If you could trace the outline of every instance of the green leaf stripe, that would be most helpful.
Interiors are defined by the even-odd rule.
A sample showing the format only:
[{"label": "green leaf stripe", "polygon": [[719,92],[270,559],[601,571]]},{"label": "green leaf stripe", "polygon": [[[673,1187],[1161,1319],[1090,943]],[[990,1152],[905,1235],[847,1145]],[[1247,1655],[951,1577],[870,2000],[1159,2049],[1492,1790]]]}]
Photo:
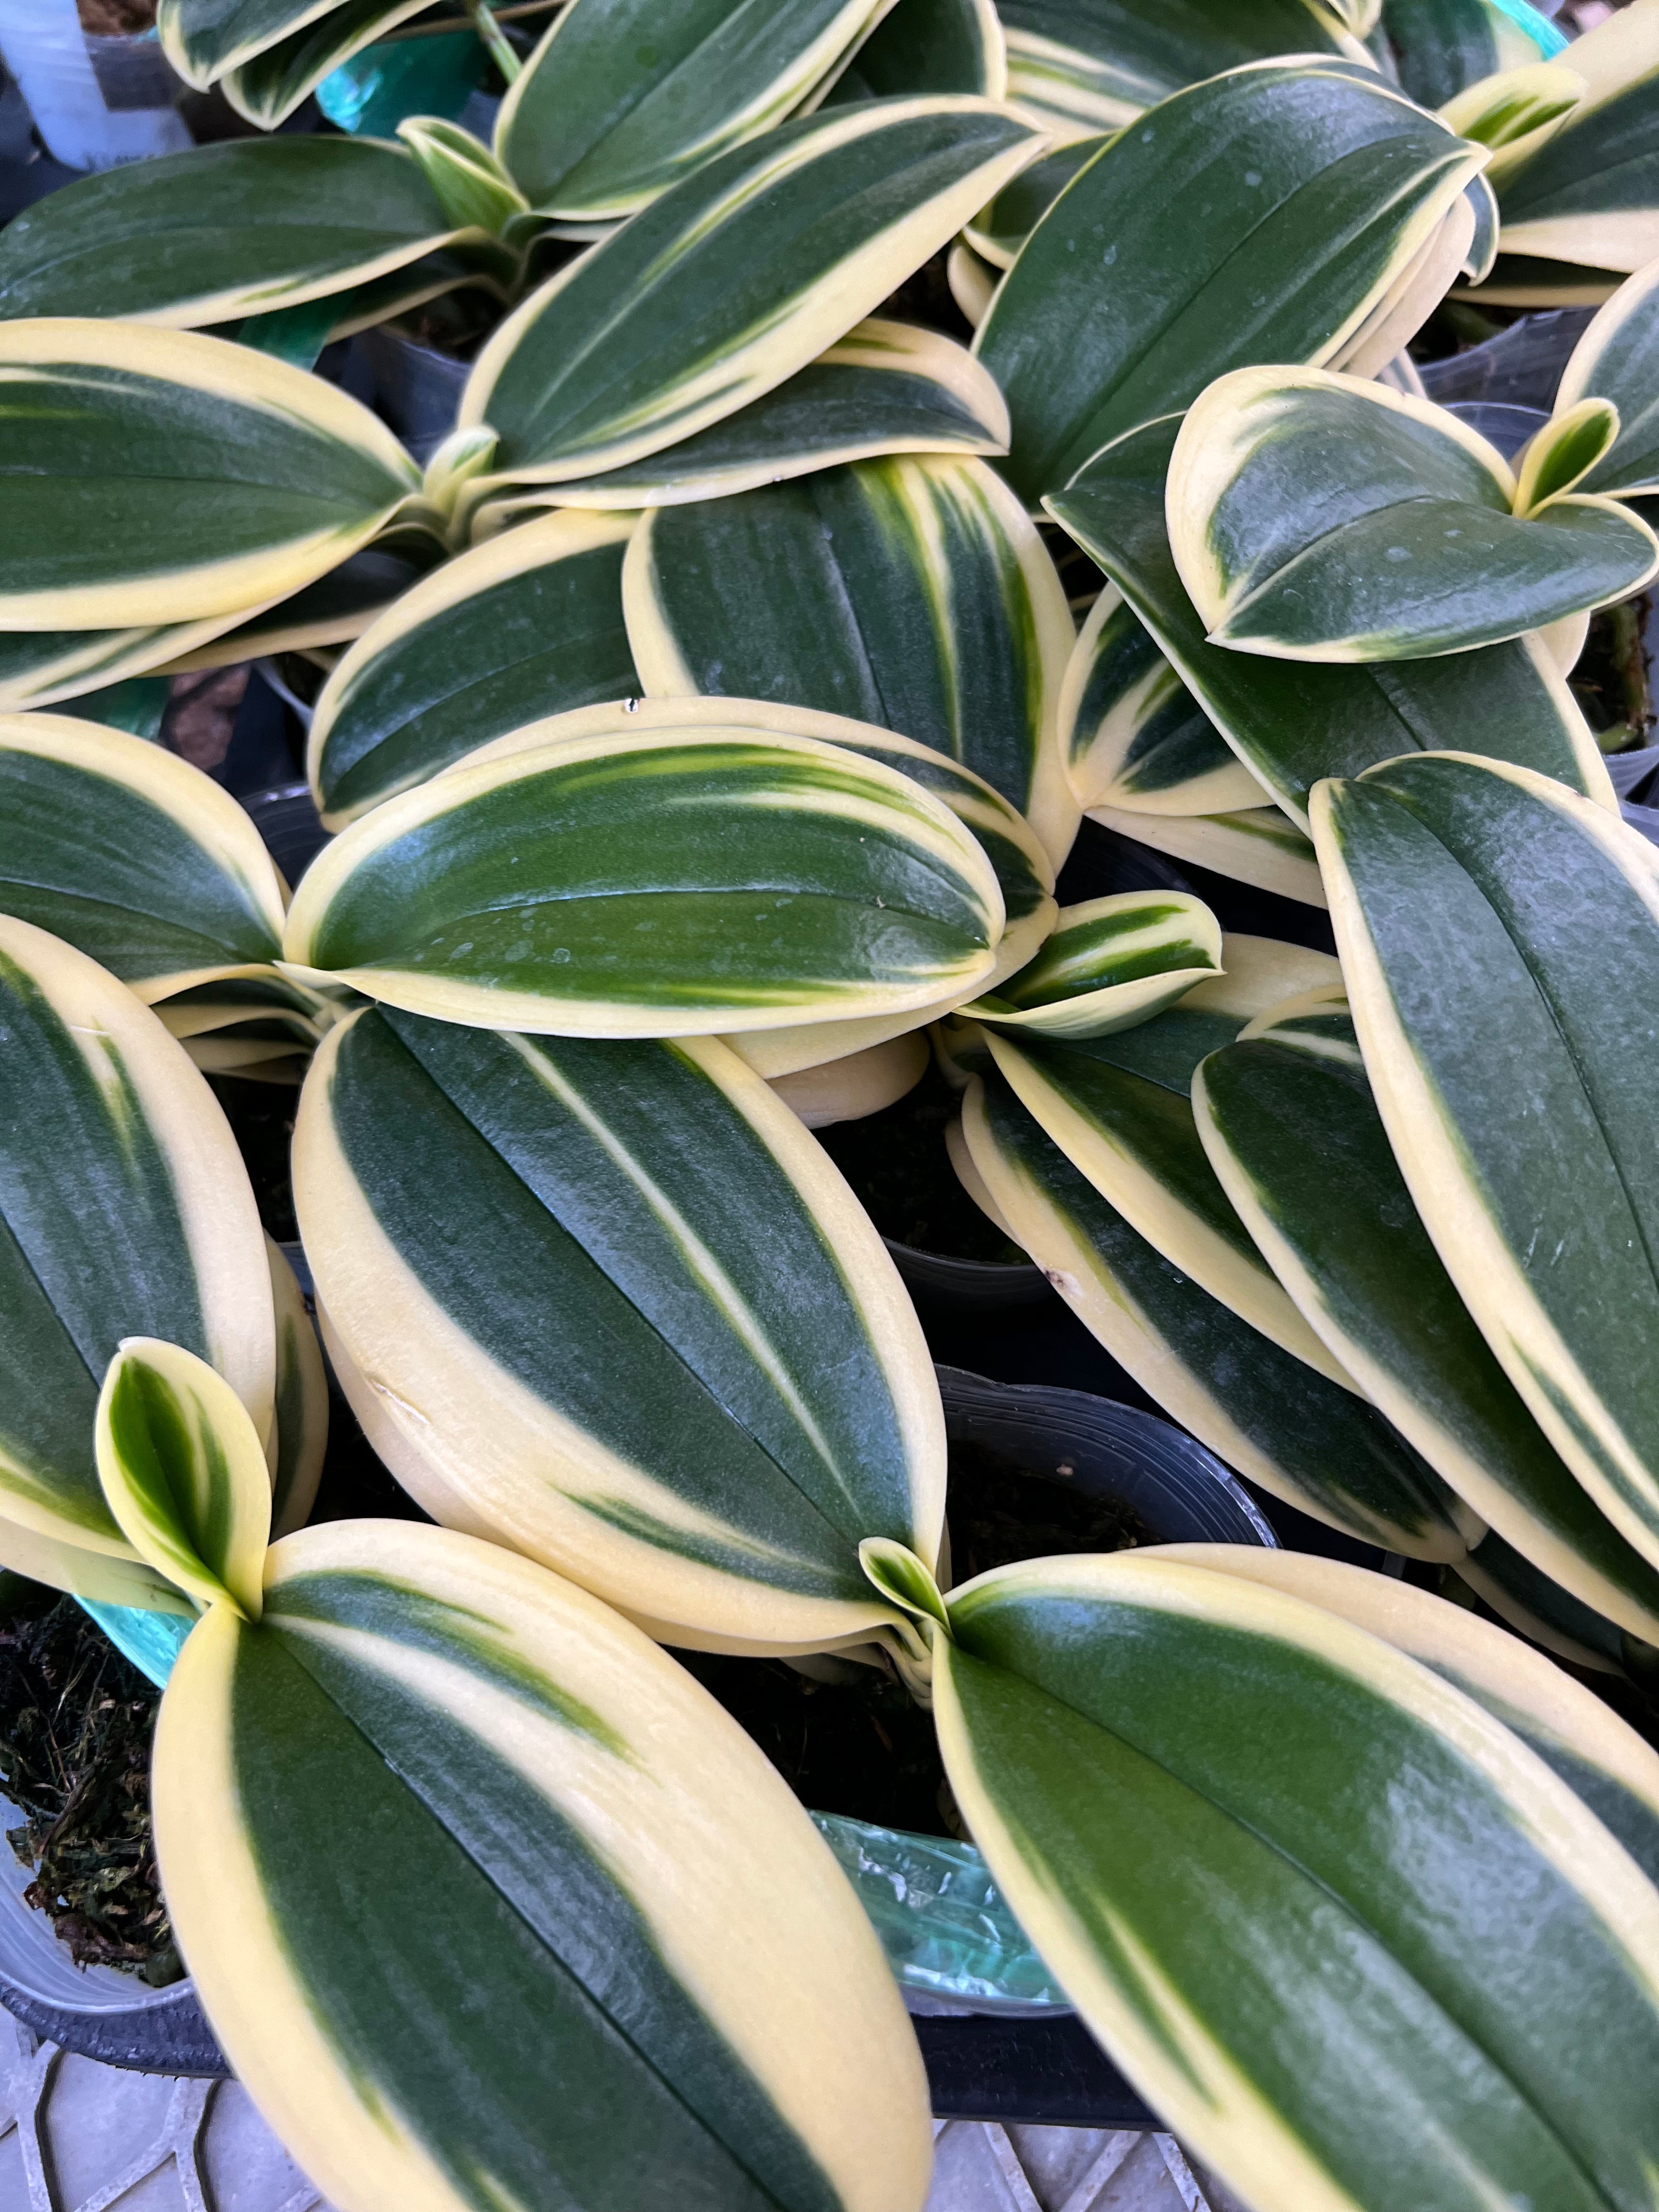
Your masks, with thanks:
[{"label": "green leaf stripe", "polygon": [[974,769],[1030,818],[1058,866],[1075,835],[1077,807],[1064,781],[1056,741],[1059,689],[1074,635],[1063,587],[1035,529],[991,469],[976,459],[902,458],[825,471],[798,483],[650,516],[630,556],[623,585],[630,640],[647,690],[657,694],[734,695],[830,711],[901,732]]},{"label": "green leaf stripe", "polygon": [[1223,938],[1210,909],[1191,894],[1133,892],[1115,895],[1060,910],[1054,932],[1033,962],[961,1011],[963,1016],[1063,1040],[1092,1037],[1139,1024],[1178,1000],[1205,977],[1219,972]]},{"label": "green leaf stripe", "polygon": [[541,1040],[475,1031],[382,1009],[359,1016],[328,1041],[307,1084],[296,1138],[295,1202],[330,1328],[364,1385],[376,1445],[418,1496],[428,1468],[455,1509],[439,1511],[548,1561],[632,1612],[766,1643],[842,1635],[881,1618],[856,1563],[860,1538],[885,1534],[932,1559],[938,1544],[943,1477],[939,1407],[921,1335],[880,1243],[809,1133],[719,1044]]}]

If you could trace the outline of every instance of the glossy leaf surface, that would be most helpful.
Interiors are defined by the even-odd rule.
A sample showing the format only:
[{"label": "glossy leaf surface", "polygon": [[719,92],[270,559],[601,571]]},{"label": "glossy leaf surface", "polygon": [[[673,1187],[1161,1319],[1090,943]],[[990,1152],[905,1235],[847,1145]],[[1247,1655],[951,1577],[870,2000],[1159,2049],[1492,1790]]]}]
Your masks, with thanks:
[{"label": "glossy leaf surface", "polygon": [[1222,935],[1214,916],[1196,896],[1170,892],[1127,892],[1060,908],[1053,933],[1036,958],[996,988],[959,1010],[964,1018],[1062,1041],[1104,1035],[1145,1022],[1220,969]]}]

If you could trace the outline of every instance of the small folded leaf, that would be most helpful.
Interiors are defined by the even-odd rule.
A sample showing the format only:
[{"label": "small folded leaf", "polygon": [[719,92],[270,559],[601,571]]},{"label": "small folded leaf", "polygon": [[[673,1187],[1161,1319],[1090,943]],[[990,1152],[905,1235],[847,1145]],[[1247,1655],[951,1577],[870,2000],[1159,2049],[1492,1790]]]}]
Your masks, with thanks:
[{"label": "small folded leaf", "polygon": [[1357,1027],[1378,1109],[1415,1206],[1465,1304],[1534,1418],[1605,1515],[1644,1558],[1659,1564],[1659,1405],[1648,1382],[1652,1344],[1659,1339],[1658,1245],[1653,1006],[1659,984],[1659,854],[1638,833],[1544,778],[1458,754],[1389,763],[1355,782],[1330,782],[1316,795],[1314,824]]},{"label": "small folded leaf", "polygon": [[[1373,382],[1313,369],[1241,369],[1212,385],[1189,411],[1172,450],[1166,497],[1170,543],[1180,575],[1212,642],[1267,657],[1341,662],[1427,658],[1515,637],[1578,611],[1628,596],[1659,569],[1659,538],[1626,509],[1607,500],[1551,495],[1544,507],[1519,512],[1516,482],[1498,450],[1446,410]],[[1577,459],[1589,465],[1607,442],[1606,416],[1596,416],[1572,422],[1554,475],[1569,483]]]},{"label": "small folded leaf", "polygon": [[280,1537],[305,1524],[315,1500],[327,1446],[329,1426],[329,1385],[319,1344],[295,1273],[281,1246],[267,1235],[265,1242],[272,1288],[276,1346],[275,1404],[276,1455],[271,1474],[270,1522],[272,1537]]},{"label": "small folded leaf", "polygon": [[94,1417],[102,1377],[124,1337],[150,1333],[210,1361],[247,1407],[260,1436],[270,1431],[273,1392],[271,1295],[257,1211],[235,1140],[204,1081],[152,1012],[88,957],[26,922],[0,916],[0,1505],[5,1518],[49,1538],[126,1558],[132,1555],[104,1503],[93,1461]]},{"label": "small folded leaf", "polygon": [[[1228,1546],[1185,1545],[1159,1547],[1157,1554],[1179,1565],[1212,1568],[1304,1599],[1379,1637],[1474,1698],[1523,1741],[1621,1843],[1651,1881],[1659,1878],[1659,1755],[1599,1697],[1539,1653],[1467,1610],[1399,1579],[1302,1553]],[[1466,1576],[1477,1554],[1456,1568]],[[1489,1535],[1478,1549],[1484,1555],[1494,1540]]]},{"label": "small folded leaf", "polygon": [[1036,958],[995,988],[960,1008],[963,1017],[1063,1042],[1103,1036],[1144,1022],[1178,1000],[1221,965],[1222,933],[1211,910],[1193,895],[1158,891],[1117,894],[1060,909],[1053,933]]},{"label": "small folded leaf", "polygon": [[1105,806],[1091,809],[1091,818],[1119,834],[1171,856],[1303,903],[1322,908],[1327,900],[1312,845],[1297,823],[1275,805],[1209,816],[1151,815]]},{"label": "small folded leaf", "polygon": [[611,222],[631,216],[707,161],[775,127],[794,112],[878,13],[879,0],[696,0],[666,15],[649,0],[571,0],[507,94],[495,129],[495,150],[540,212],[568,221]]},{"label": "small folded leaf", "polygon": [[193,1353],[156,1339],[124,1339],[104,1381],[98,1407],[94,1446],[100,1483],[113,1516],[137,1553],[204,1608],[224,1602],[250,1621],[259,1617],[264,1561],[270,1531],[271,1483],[264,1449],[246,1407],[222,1377]]},{"label": "small folded leaf", "polygon": [[536,750],[460,763],[431,782],[384,802],[325,848],[303,879],[284,933],[287,962],[393,1004],[472,1024],[592,1036],[684,1035],[903,1012],[966,994],[994,969],[1005,908],[989,860],[954,814],[906,776],[816,739],[695,723],[637,736],[560,738],[555,717]]},{"label": "small folded leaf", "polygon": [[1614,796],[1595,740],[1553,659],[1535,635],[1435,659],[1344,665],[1270,659],[1211,646],[1172,557],[1165,516],[1164,479],[1182,420],[1170,416],[1121,440],[1096,456],[1064,491],[1044,501],[1051,513],[1112,578],[1239,757],[1297,824],[1306,827],[1308,792],[1323,775],[1351,774],[1413,749],[1434,750],[1449,743],[1539,769],[1612,806]]},{"label": "small folded leaf", "polygon": [[380,1456],[436,1517],[524,1550],[639,1616],[730,1642],[799,1649],[866,1638],[887,1619],[858,1566],[860,1540],[888,1534],[931,1561],[937,1554],[945,1495],[943,1425],[924,1340],[880,1239],[816,1141],[765,1085],[720,1043],[550,1040],[474,1030],[377,1008],[341,1025],[319,1054],[301,1103],[295,1164],[296,1206],[342,1380]]},{"label": "small folded leaf", "polygon": [[1091,1054],[1087,1040],[1056,1042],[1029,1031],[1008,1036],[994,1028],[987,1036],[998,1070],[1025,1109],[1087,1180],[1158,1252],[1250,1326],[1340,1386],[1357,1387],[1296,1310],[1233,1209],[1203,1152],[1190,1100],[1164,1084],[1109,1063]]},{"label": "small folded leaf", "polygon": [[1659,1572],[1630,1546],[1595,1505],[1542,1434],[1464,1309],[1412,1204],[1371,1097],[1345,1001],[1329,1000],[1291,1023],[1271,1013],[1200,1066],[1192,1101],[1204,1146],[1232,1204],[1301,1312],[1369,1396],[1483,1519],[1558,1583],[1644,1641],[1659,1641]]},{"label": "small folded leaf", "polygon": [[709,501],[889,453],[1002,453],[1009,442],[1006,407],[993,380],[964,349],[934,331],[869,318],[803,370],[729,416],[655,454],[603,474],[491,499],[485,511],[492,521],[531,505],[551,504],[613,509]]},{"label": "small folded leaf", "polygon": [[446,1530],[350,1521],[302,1532],[272,1548],[262,1621],[252,1626],[220,1607],[192,1634],[172,1674],[158,1721],[154,1788],[157,1852],[175,1935],[230,2063],[308,2177],[343,2211],[469,2212],[495,2207],[717,2205],[728,2212],[921,2212],[932,2160],[926,2084],[915,2040],[874,1932],[830,1851],[763,1753],[681,1668],[604,1605],[526,1561]]},{"label": "small folded leaf", "polygon": [[[293,114],[326,76],[399,24],[422,12],[429,0],[332,0],[326,14],[310,9],[311,20],[220,77],[225,98],[234,111],[261,130],[273,131]],[[202,16],[198,0],[180,0],[184,17]]]},{"label": "small folded leaf", "polygon": [[1440,110],[1443,119],[1461,136],[1493,149],[1494,158],[1485,174],[1486,191],[1494,198],[1494,217],[1501,222],[1494,192],[1504,176],[1529,160],[1582,102],[1587,88],[1584,80],[1568,66],[1536,63],[1480,80],[1445,104]]},{"label": "small folded leaf", "polygon": [[1149,120],[1111,142],[1077,177],[1032,232],[976,334],[975,350],[1006,394],[1015,433],[1006,475],[1028,503],[1060,490],[1100,447],[1142,423],[1186,407],[1221,373],[1267,358],[1325,362],[1339,352],[1432,238],[1486,157],[1400,96],[1380,76],[1345,64],[1261,64],[1213,77],[1167,100]]},{"label": "small folded leaf", "polygon": [[1057,866],[1071,847],[1079,818],[1058,751],[1058,695],[1074,635],[1064,588],[1037,532],[993,470],[977,459],[903,458],[828,471],[797,483],[650,516],[624,570],[624,602],[634,654],[648,692],[767,697],[892,727],[974,769],[1028,817]]},{"label": "small folded leaf", "polygon": [[458,229],[476,228],[493,234],[503,233],[513,220],[529,211],[524,194],[486,146],[458,125],[436,116],[411,116],[398,123],[398,135],[416,158],[438,203]]},{"label": "small folded leaf", "polygon": [[1607,454],[1619,434],[1620,422],[1616,406],[1603,398],[1588,398],[1557,413],[1534,435],[1521,453],[1516,498],[1516,514],[1528,517],[1580,485]]},{"label": "small folded leaf", "polygon": [[414,466],[392,434],[365,408],[322,380],[251,349],[198,335],[81,319],[0,323],[0,374],[8,393],[9,433],[0,469],[7,513],[6,542],[0,549],[0,629],[33,631],[173,623],[259,609],[333,569],[375,534],[419,486]]},{"label": "small folded leaf", "polygon": [[1089,2027],[1168,2124],[1249,2204],[1319,2212],[1395,2212],[1407,2203],[1464,2211],[1531,2201],[1583,2212],[1643,2204],[1659,2149],[1651,2086],[1659,2061],[1659,1893],[1574,1790],[1478,1701],[1374,1634],[1288,1593],[1158,1552],[1018,1564],[980,1577],[948,1600],[953,1637],[935,1640],[934,1685],[940,1744],[951,1785],[994,1881]]},{"label": "small folded leaf", "polygon": [[511,479],[545,483],[585,477],[642,459],[728,416],[804,368],[870,313],[1023,164],[1039,141],[1006,109],[963,95],[867,103],[787,124],[706,163],[534,293],[497,331],[479,356],[461,401],[463,425],[489,424],[501,440],[497,467]]},{"label": "small folded leaf", "polygon": [[1002,10],[1008,40],[1009,96],[1059,136],[1121,129],[1170,94],[1197,81],[1279,54],[1328,54],[1369,66],[1370,59],[1335,13],[1307,0],[1256,0],[1248,11],[1217,0],[1092,0],[1081,9],[1063,0],[1006,0]]},{"label": "small folded leaf", "polygon": [[227,141],[94,173],[33,204],[0,232],[0,318],[98,316],[183,328],[223,323],[332,295],[407,267],[452,243],[477,221],[447,214],[411,155],[399,146],[339,136],[289,136]]},{"label": "small folded leaf", "polygon": [[1498,179],[1504,255],[1584,264],[1602,270],[1634,271],[1659,253],[1659,13],[1645,0],[1638,0],[1574,40],[1565,63],[1589,88],[1571,115]]},{"label": "small folded leaf", "polygon": [[969,1154],[1008,1235],[1030,1253],[1078,1316],[1156,1403],[1245,1477],[1312,1516],[1364,1542],[1424,1559],[1459,1559],[1482,1526],[1370,1403],[1328,1380],[1220,1304],[1133,1231],[1025,1111],[999,1076],[969,1087],[961,1121]]},{"label": "small folded leaf", "polygon": [[1604,495],[1645,494],[1659,490],[1659,380],[1652,368],[1659,342],[1659,261],[1635,273],[1601,309],[1578,342],[1563,374],[1555,403],[1558,415],[1568,413],[1591,397],[1607,401],[1616,410],[1617,434],[1610,447],[1594,462],[1579,489]]},{"label": "small folded leaf", "polygon": [[149,1002],[208,979],[270,962],[280,951],[284,905],[281,880],[249,815],[204,772],[159,746],[103,726],[59,715],[0,715],[0,908],[90,954]]},{"label": "small folded leaf", "polygon": [[639,685],[623,624],[620,574],[632,523],[625,517],[569,514],[534,520],[444,565],[392,605],[337,664],[319,698],[308,738],[307,762],[313,791],[327,828],[337,829],[398,791],[423,781],[486,741],[540,716],[635,693]]},{"label": "small folded leaf", "polygon": [[1060,709],[1060,741],[1069,781],[1080,805],[1163,814],[1201,815],[1257,805],[1264,792],[1184,684],[1122,592],[1109,584],[1099,596],[1077,641],[1062,686]]}]

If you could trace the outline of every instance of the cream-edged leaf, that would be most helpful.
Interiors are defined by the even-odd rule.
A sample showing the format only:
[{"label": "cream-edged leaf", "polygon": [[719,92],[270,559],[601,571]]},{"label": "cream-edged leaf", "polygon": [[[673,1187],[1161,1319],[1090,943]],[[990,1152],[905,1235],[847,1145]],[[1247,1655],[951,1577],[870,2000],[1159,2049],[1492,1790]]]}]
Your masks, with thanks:
[{"label": "cream-edged leaf", "polygon": [[327,827],[337,830],[396,793],[425,780],[490,738],[547,714],[632,694],[639,685],[623,624],[620,574],[631,525],[625,516],[557,514],[530,521],[444,565],[396,600],[340,659],[319,696],[308,737],[307,762],[312,789]]},{"label": "cream-edged leaf", "polygon": [[174,1929],[205,2009],[238,2075],[307,2176],[343,2212],[477,2212],[480,2206],[717,2204],[733,2212],[921,2212],[931,2148],[921,2056],[874,1933],[826,1845],[757,1747],[675,1662],[597,1600],[503,1549],[432,1528],[357,1521],[306,1531],[273,1547],[257,1626],[218,1608],[192,1635],[173,1672],[158,1723],[154,1798],[158,1854]]},{"label": "cream-edged leaf", "polygon": [[1570,411],[1590,398],[1607,401],[1616,409],[1617,433],[1609,447],[1593,462],[1579,489],[1604,495],[1647,494],[1659,489],[1659,382],[1652,366],[1659,340],[1659,260],[1637,270],[1595,316],[1567,362],[1556,398],[1557,414]]},{"label": "cream-edged leaf", "polygon": [[[1341,664],[1270,659],[1211,645],[1173,558],[1165,515],[1165,482],[1182,418],[1171,416],[1122,438],[1093,458],[1067,488],[1044,504],[1111,577],[1240,759],[1297,824],[1306,827],[1309,790],[1322,775],[1357,774],[1380,760],[1449,743],[1540,769],[1612,807],[1615,798],[1595,741],[1544,641],[1534,635],[1434,659]],[[1316,871],[1304,870],[1318,902]]]},{"label": "cream-edged leaf", "polygon": [[1318,370],[1266,368],[1238,370],[1212,384],[1189,410],[1172,451],[1165,498],[1170,548],[1183,584],[1212,641],[1243,653],[1315,662],[1415,659],[1501,641],[1631,594],[1659,569],[1659,539],[1626,509],[1606,500],[1565,495],[1578,457],[1589,466],[1608,441],[1605,411],[1566,426],[1567,441],[1530,506],[1498,452],[1449,410],[1372,381]]},{"label": "cream-edged leaf", "polygon": [[349,984],[373,997],[453,1021],[592,1036],[680,1035],[902,1013],[968,993],[993,970],[1006,913],[986,853],[951,811],[896,769],[788,732],[685,720],[664,726],[631,736],[560,737],[558,717],[539,726],[532,748],[471,757],[356,821],[313,862],[289,915],[283,957],[311,979]]},{"label": "cream-edged leaf", "polygon": [[1036,958],[996,988],[960,1008],[963,1018],[1064,1042],[1103,1036],[1145,1022],[1183,998],[1194,987],[1221,969],[1222,933],[1211,910],[1193,894],[1157,891],[1115,894],[1060,909],[1053,933]]},{"label": "cream-edged leaf", "polygon": [[483,1032],[380,1008],[342,1024],[319,1053],[301,1100],[295,1143],[295,1204],[341,1378],[380,1455],[435,1517],[512,1544],[639,1616],[749,1645],[800,1648],[868,1637],[885,1619],[857,1566],[858,1541],[883,1534],[935,1558],[945,1496],[942,1417],[924,1340],[881,1240],[820,1147],[786,1106],[718,1040],[599,1042]]},{"label": "cream-edged leaf", "polygon": [[204,772],[159,746],[104,726],[69,717],[34,713],[0,716],[0,907],[89,954],[148,1001],[273,958],[280,949],[285,904],[280,878],[249,815]]},{"label": "cream-edged leaf", "polygon": [[161,625],[258,609],[323,576],[373,537],[418,488],[415,468],[398,442],[369,410],[322,380],[249,349],[198,334],[85,319],[51,319],[0,323],[0,381],[10,427],[0,467],[9,526],[0,556],[0,628],[11,632]]},{"label": "cream-edged leaf", "polygon": [[96,1466],[106,1499],[121,1531],[139,1557],[204,1608],[224,1602],[249,1620],[260,1615],[264,1556],[270,1533],[271,1484],[264,1451],[246,1408],[222,1377],[195,1354],[157,1339],[124,1339],[105,1378],[98,1404],[95,1434]]},{"label": "cream-edged leaf", "polygon": [[785,381],[873,312],[1035,150],[1034,133],[1004,107],[968,96],[941,96],[866,103],[787,124],[708,161],[549,281],[501,324],[480,356],[462,398],[461,424],[489,426],[500,440],[495,465],[504,478],[537,483],[574,480],[640,460],[722,420]]},{"label": "cream-edged leaf", "polygon": [[1391,2212],[1406,2202],[1471,2212],[1532,2198],[1580,2211],[1645,2202],[1656,2156],[1650,2081],[1659,2057],[1659,1893],[1573,1790],[1483,1705],[1379,1636],[1285,1591],[1156,1553],[1024,1563],[984,1576],[953,1595],[934,1662],[935,1707],[948,1775],[997,1884],[1085,2020],[1159,2112],[1248,2204],[1318,2212]]}]

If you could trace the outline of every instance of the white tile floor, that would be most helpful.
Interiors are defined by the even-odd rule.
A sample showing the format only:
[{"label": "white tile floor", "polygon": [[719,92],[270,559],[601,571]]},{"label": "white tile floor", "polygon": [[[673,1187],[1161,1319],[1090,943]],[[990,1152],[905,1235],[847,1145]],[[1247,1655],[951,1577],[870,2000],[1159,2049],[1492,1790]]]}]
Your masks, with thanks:
[{"label": "white tile floor", "polygon": [[[0,2212],[330,2212],[324,2201],[283,2153],[238,2084],[178,2081],[125,2073],[43,2045],[0,2011]],[[936,2178],[927,2212],[1237,2212],[1211,2184],[1200,2185],[1171,2137],[1158,2136],[952,2122],[936,2124]]]}]

